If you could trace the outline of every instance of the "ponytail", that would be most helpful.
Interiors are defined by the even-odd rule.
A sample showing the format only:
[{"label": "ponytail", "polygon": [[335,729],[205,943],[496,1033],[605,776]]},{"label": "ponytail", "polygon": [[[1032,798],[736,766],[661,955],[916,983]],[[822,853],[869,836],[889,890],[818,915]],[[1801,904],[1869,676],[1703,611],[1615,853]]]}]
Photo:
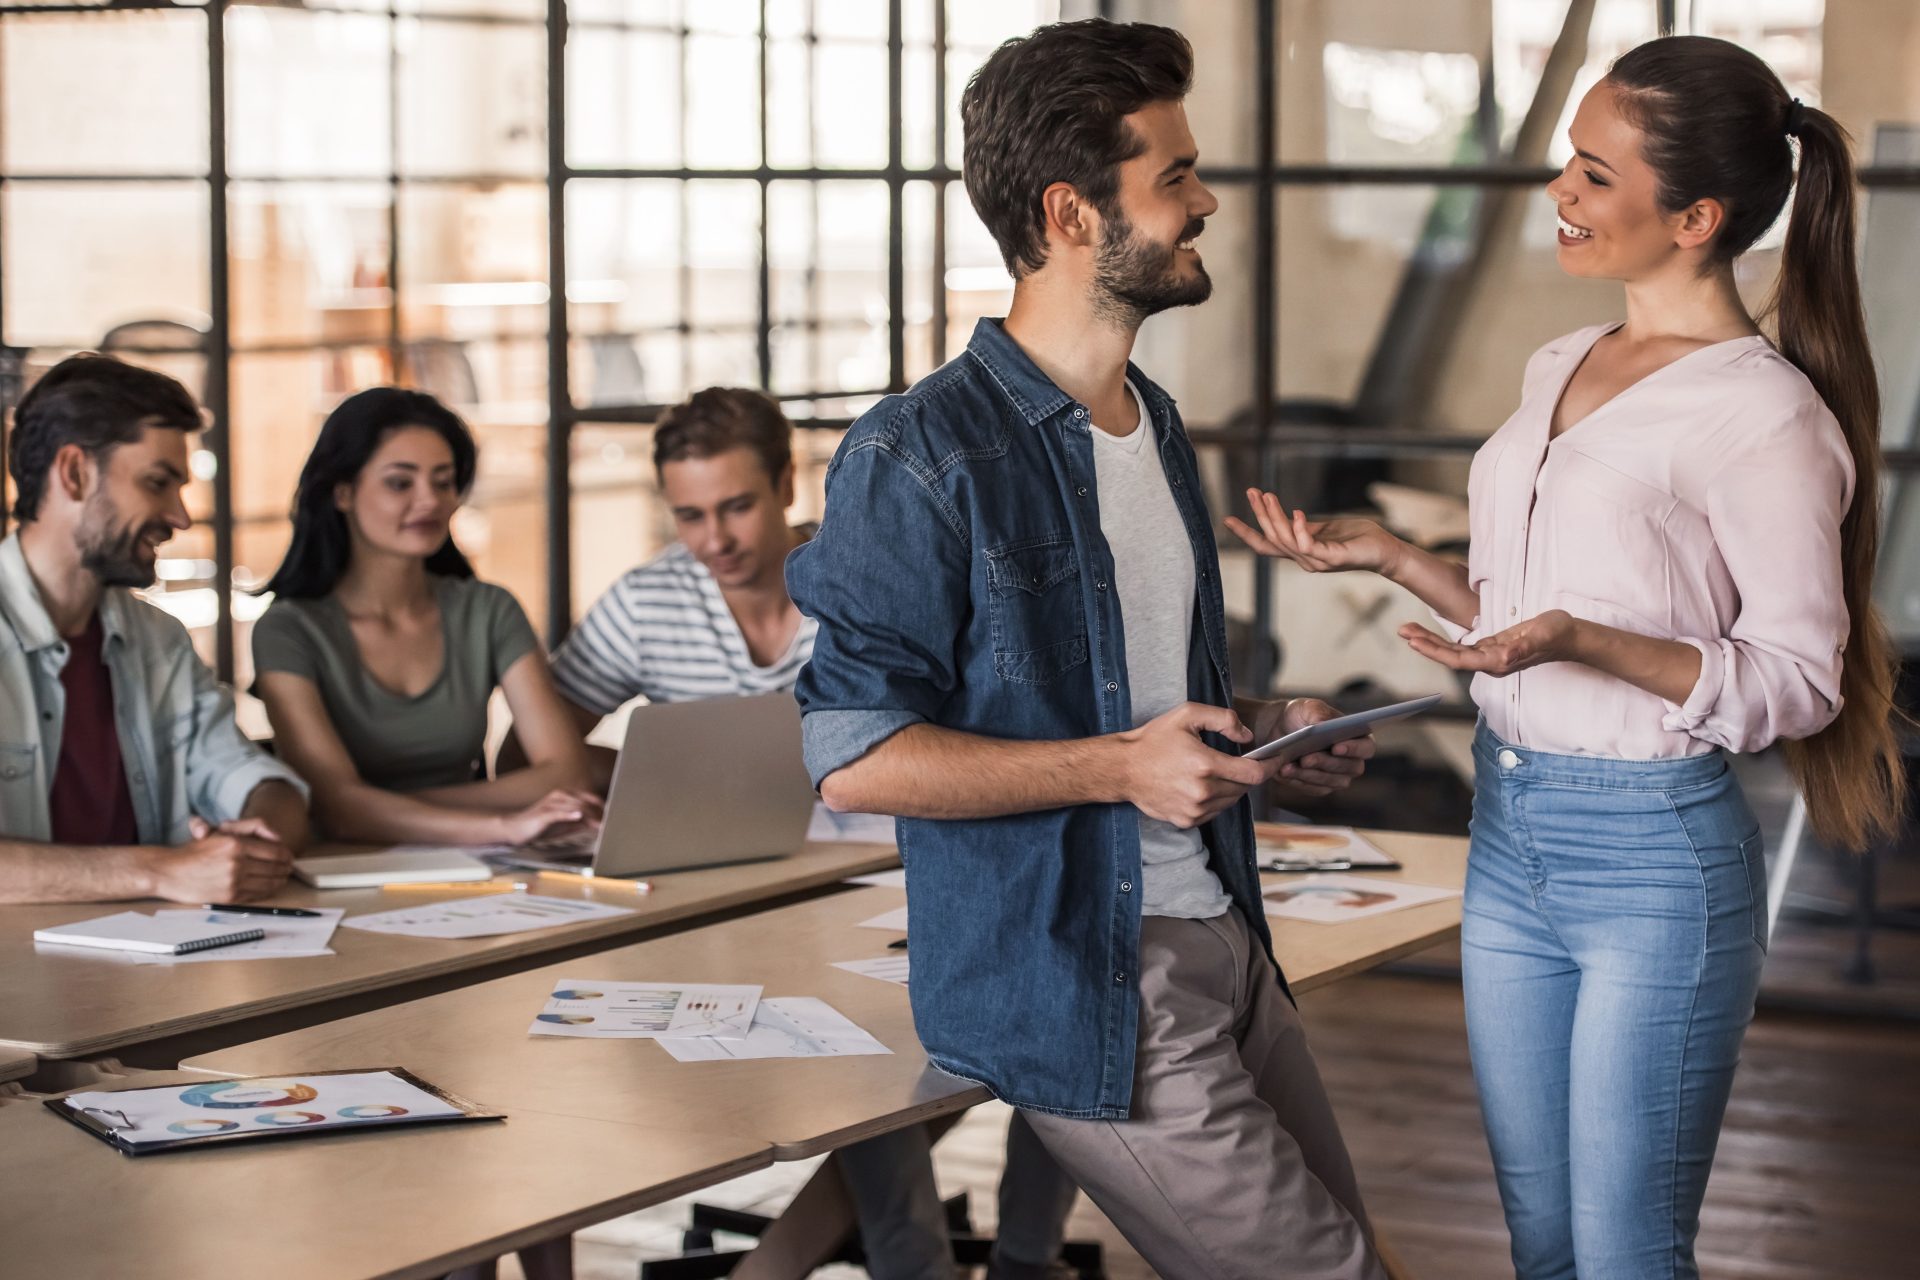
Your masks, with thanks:
[{"label": "ponytail", "polygon": [[1904,806],[1905,791],[1894,695],[1899,663],[1890,635],[1873,604],[1872,589],[1879,539],[1880,406],[1878,384],[1868,342],[1855,253],[1855,183],[1848,134],[1829,114],[1796,103],[1787,109],[1797,120],[1800,156],[1797,182],[1775,292],[1761,315],[1774,320],[1779,350],[1807,376],[1843,429],[1855,470],[1853,501],[1842,525],[1842,579],[1851,628],[1841,679],[1842,711],[1828,727],[1807,740],[1785,743],[1787,762],[1800,788],[1815,832],[1829,845],[1856,851],[1895,832]]},{"label": "ponytail", "polygon": [[[1642,153],[1657,176],[1659,205],[1671,214],[1703,198],[1719,199],[1726,213],[1709,261],[1728,264],[1756,243],[1794,195],[1776,291],[1760,318],[1774,320],[1777,349],[1804,373],[1843,429],[1856,475],[1851,505],[1842,523],[1842,579],[1850,627],[1841,680],[1842,711],[1823,731],[1784,748],[1816,834],[1834,847],[1858,851],[1896,831],[1904,807],[1905,783],[1896,730],[1901,717],[1894,700],[1899,659],[1871,597],[1879,539],[1879,393],[1866,330],[1855,251],[1855,183],[1848,135],[1830,115],[1792,99],[1776,75],[1754,54],[1730,42],[1693,35],[1650,40],[1621,56],[1607,73],[1629,117],[1642,133]],[[1799,142],[1797,195],[1790,138]]]}]

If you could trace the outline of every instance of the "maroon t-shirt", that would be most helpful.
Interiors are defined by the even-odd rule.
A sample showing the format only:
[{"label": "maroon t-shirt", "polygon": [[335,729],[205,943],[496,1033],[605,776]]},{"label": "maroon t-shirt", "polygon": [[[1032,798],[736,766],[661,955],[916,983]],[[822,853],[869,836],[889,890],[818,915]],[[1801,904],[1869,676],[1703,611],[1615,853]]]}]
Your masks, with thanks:
[{"label": "maroon t-shirt", "polygon": [[139,843],[138,827],[123,764],[115,720],[111,675],[102,658],[104,631],[97,611],[84,634],[67,638],[70,655],[61,673],[66,702],[60,752],[49,797],[52,840],[57,843],[87,845],[127,845]]}]

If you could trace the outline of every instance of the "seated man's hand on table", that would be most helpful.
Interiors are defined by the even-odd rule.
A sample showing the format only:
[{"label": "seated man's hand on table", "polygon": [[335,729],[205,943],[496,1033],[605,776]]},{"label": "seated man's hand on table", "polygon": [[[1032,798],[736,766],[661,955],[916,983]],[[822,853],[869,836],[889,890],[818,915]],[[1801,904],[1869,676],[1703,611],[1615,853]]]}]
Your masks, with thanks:
[{"label": "seated man's hand on table", "polygon": [[265,898],[282,888],[291,870],[292,854],[263,820],[245,817],[214,826],[195,816],[190,821],[191,840],[183,845],[149,849],[144,860],[150,878],[151,896],[182,903],[243,902]]}]

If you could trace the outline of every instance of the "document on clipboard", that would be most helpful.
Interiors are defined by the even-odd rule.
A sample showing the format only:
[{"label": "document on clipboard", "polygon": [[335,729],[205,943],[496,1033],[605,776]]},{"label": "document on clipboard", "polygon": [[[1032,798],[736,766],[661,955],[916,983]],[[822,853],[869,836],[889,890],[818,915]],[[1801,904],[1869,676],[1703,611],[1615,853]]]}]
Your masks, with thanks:
[{"label": "document on clipboard", "polygon": [[45,1100],[45,1107],[131,1157],[195,1146],[406,1124],[502,1119],[506,1117],[436,1087],[400,1067],[325,1071],[282,1076],[218,1079],[192,1084],[108,1091],[85,1091]]}]

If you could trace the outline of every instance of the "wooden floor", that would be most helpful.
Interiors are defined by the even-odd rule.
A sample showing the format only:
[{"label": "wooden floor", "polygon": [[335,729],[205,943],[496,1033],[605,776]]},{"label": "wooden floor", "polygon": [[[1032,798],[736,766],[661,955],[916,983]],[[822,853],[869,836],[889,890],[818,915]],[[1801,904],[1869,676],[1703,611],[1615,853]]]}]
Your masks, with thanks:
[{"label": "wooden floor", "polygon": [[[1909,1024],[1764,1013],[1749,1034],[1705,1208],[1699,1250],[1703,1274],[1718,1280],[1880,1280],[1920,1273],[1913,1262],[1920,1195],[1920,1029]],[[1506,1239],[1468,1064],[1459,988],[1453,983],[1421,977],[1375,975],[1350,980],[1304,998],[1303,1009],[1374,1218],[1419,1280],[1484,1280],[1509,1274]],[[578,1271],[583,1280],[633,1280],[639,1259],[672,1253],[687,1207],[676,1203],[604,1224],[580,1235]],[[1006,1113],[1001,1107],[979,1107],[937,1150],[943,1192],[970,1191],[979,1225],[991,1228]],[[710,1202],[771,1209],[784,1202],[812,1166],[783,1165],[699,1197]],[[1106,1243],[1113,1280],[1146,1280],[1153,1275],[1102,1216],[1082,1197],[1070,1234]],[[859,1270],[833,1267],[821,1277],[858,1277]]]}]

